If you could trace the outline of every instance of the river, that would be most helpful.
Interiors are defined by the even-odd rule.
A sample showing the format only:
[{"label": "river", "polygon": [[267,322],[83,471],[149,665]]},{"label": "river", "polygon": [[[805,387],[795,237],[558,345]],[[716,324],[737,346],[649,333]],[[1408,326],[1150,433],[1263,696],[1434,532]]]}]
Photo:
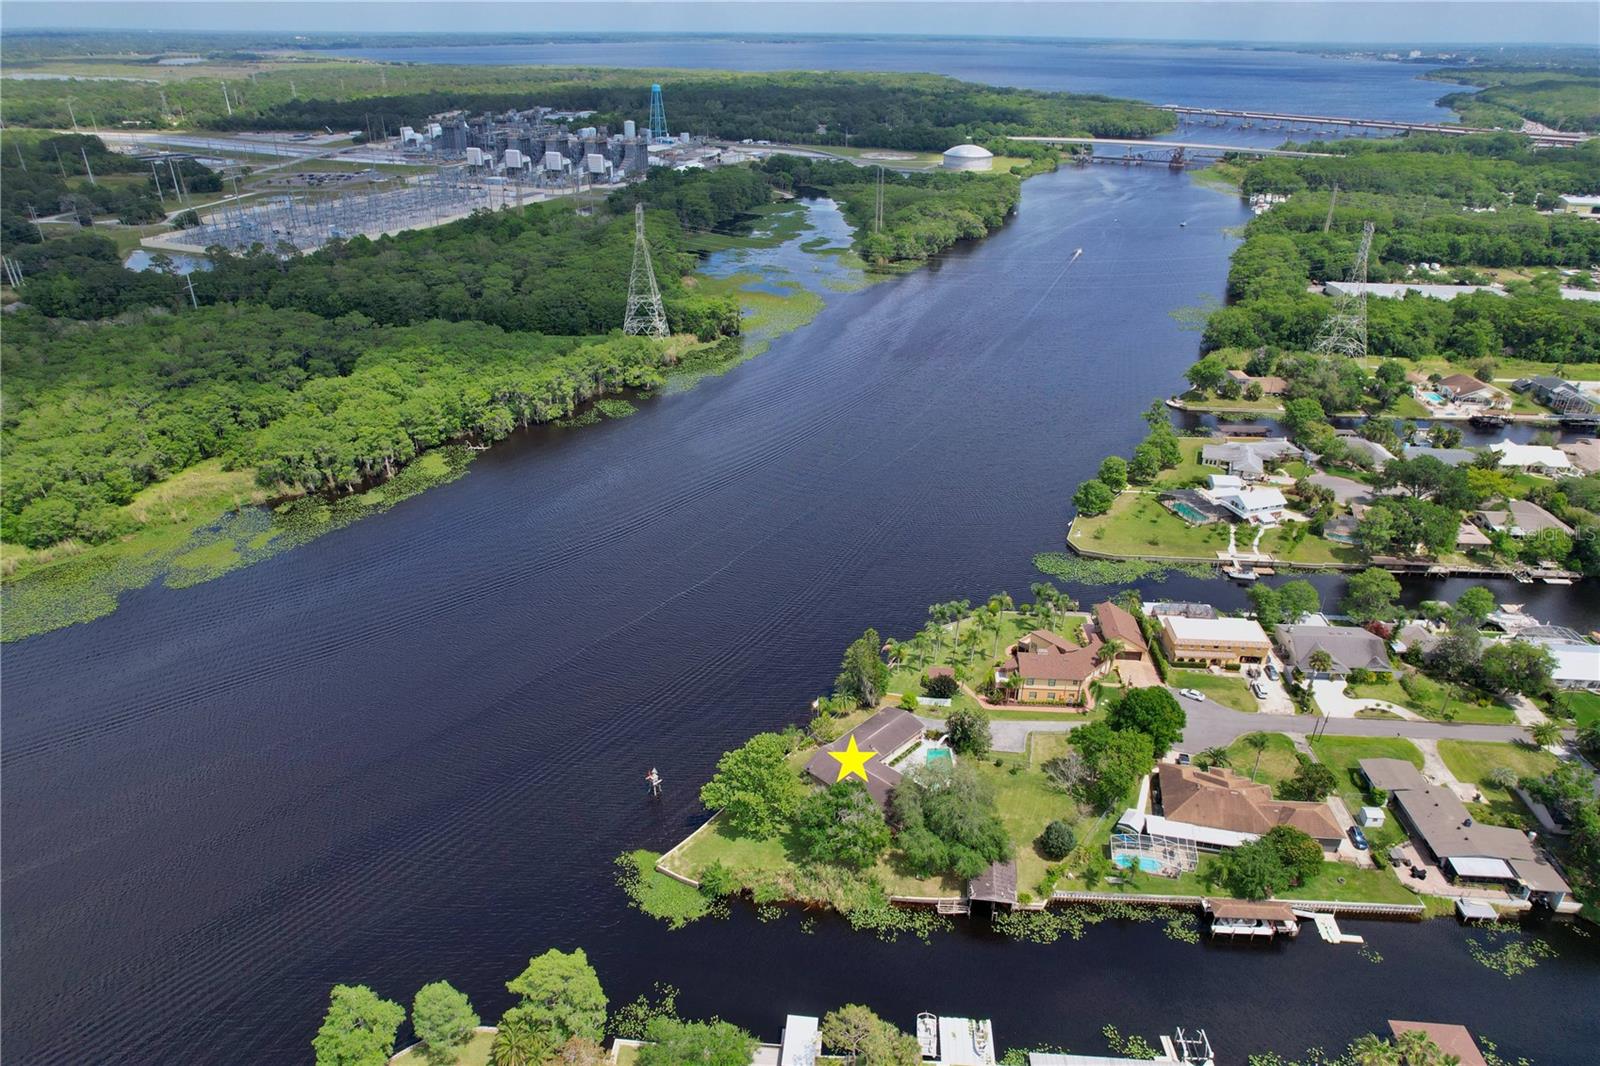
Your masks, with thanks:
[{"label": "river", "polygon": [[[835,296],[815,321],[728,374],[644,404],[636,416],[579,430],[536,429],[486,453],[463,478],[295,550],[191,589],[138,591],[112,616],[5,647],[3,1043],[8,1062],[305,1061],[332,982],[362,982],[405,1004],[423,982],[448,978],[492,1021],[509,1002],[502,983],[545,947],[587,948],[615,1004],[665,980],[679,986],[687,1014],[719,1014],[774,1039],[783,1015],[860,999],[907,1027],[918,1009],[991,1016],[1002,1047],[1049,1043],[1095,1052],[1106,1022],[1151,1037],[1176,1025],[1205,1026],[1228,1062],[1256,1049],[1333,1048],[1392,1017],[1461,1021],[1540,1066],[1581,1062],[1600,1038],[1600,946],[1563,925],[1549,934],[1560,954],[1511,982],[1472,961],[1454,923],[1360,924],[1384,962],[1309,937],[1265,951],[1181,945],[1147,925],[1096,927],[1079,943],[1016,945],[966,925],[932,942],[885,945],[824,919],[808,934],[794,918],[763,924],[747,912],[675,933],[628,909],[612,882],[611,858],[628,847],[667,847],[704,816],[693,796],[722,750],[791,721],[832,681],[843,646],[866,626],[910,634],[933,601],[1028,589],[1033,552],[1061,548],[1070,493],[1108,451],[1127,453],[1141,436],[1140,410],[1176,387],[1197,343],[1168,312],[1221,293],[1242,205],[1164,168],[1086,167],[1029,180],[1017,218],[994,236],[903,278]],[[1593,596],[1513,586],[1536,612],[1594,620]],[[1238,601],[1233,585],[1177,578],[1148,591]],[[640,777],[653,764],[666,776],[666,797],[647,801]]]}]

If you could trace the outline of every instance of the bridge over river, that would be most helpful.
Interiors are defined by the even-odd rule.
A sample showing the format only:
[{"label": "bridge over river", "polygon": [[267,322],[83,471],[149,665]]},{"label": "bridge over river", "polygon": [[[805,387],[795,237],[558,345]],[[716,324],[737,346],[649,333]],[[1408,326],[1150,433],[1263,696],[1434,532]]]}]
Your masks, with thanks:
[{"label": "bridge over river", "polygon": [[1058,145],[1086,145],[1096,147],[1123,148],[1123,155],[1109,157],[1113,159],[1121,158],[1165,161],[1175,166],[1181,166],[1195,157],[1219,157],[1227,155],[1302,158],[1330,157],[1331,153],[1180,141],[1060,136],[1011,136],[1008,140]]},{"label": "bridge over river", "polygon": [[1305,126],[1300,132],[1310,132],[1312,126],[1345,127],[1392,131],[1462,135],[1513,132],[1530,137],[1536,145],[1569,146],[1586,141],[1592,135],[1579,132],[1566,132],[1543,129],[1531,130],[1512,130],[1396,120],[1198,107],[1179,105],[1159,105],[1160,109],[1178,114],[1183,121],[1192,116],[1203,118],[1237,119],[1244,123],[1258,122]]}]

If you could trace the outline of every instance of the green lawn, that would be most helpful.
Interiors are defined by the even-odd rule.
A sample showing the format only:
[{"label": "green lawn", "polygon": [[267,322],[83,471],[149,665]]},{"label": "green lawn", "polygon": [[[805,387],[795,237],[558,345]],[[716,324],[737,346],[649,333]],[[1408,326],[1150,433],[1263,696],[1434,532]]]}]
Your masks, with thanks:
[{"label": "green lawn", "polygon": [[[1325,862],[1317,874],[1301,886],[1287,890],[1276,898],[1312,900],[1343,900],[1355,902],[1416,903],[1419,899],[1403,885],[1389,868],[1367,869],[1340,862]],[[1226,890],[1208,883],[1207,874],[1218,861],[1218,855],[1201,855],[1197,870],[1172,878],[1148,874],[1119,874],[1122,883],[1099,885],[1095,890],[1134,894],[1161,894],[1203,896],[1227,896]],[[1081,883],[1074,883],[1071,890],[1083,890]],[[1061,888],[1069,888],[1063,880]]]},{"label": "green lawn", "polygon": [[[888,691],[892,693],[922,695],[921,680],[930,665],[952,666],[958,678],[975,688],[980,688],[1003,658],[1006,649],[1025,633],[1043,627],[1070,641],[1075,641],[1088,616],[1082,613],[1059,614],[1053,622],[1043,624],[1032,616],[1016,612],[1001,614],[998,633],[976,624],[973,615],[963,619],[957,632],[951,628],[938,647],[921,648],[914,646],[904,663],[891,673]],[[977,703],[963,693],[957,693],[951,709],[978,707]],[[940,708],[923,708],[922,713],[946,713]]]},{"label": "green lawn", "polygon": [[[1327,563],[1352,563],[1361,561],[1360,553],[1352,547],[1335,543],[1313,533],[1309,524],[1302,522],[1289,522],[1268,531],[1262,538],[1261,550],[1286,561],[1310,564]],[[1249,547],[1242,533],[1240,543],[1241,547]]]},{"label": "green lawn", "polygon": [[1515,712],[1504,704],[1450,682],[1441,682],[1406,666],[1401,672],[1411,680],[1412,692],[1408,692],[1396,675],[1371,683],[1346,685],[1346,694],[1354,698],[1380,700],[1393,703],[1433,720],[1480,724],[1515,724]]},{"label": "green lawn", "polygon": [[1274,785],[1279,781],[1292,776],[1298,767],[1297,753],[1292,742],[1286,736],[1276,733],[1264,733],[1268,741],[1267,746],[1261,751],[1258,764],[1256,752],[1240,737],[1227,749],[1230,767],[1237,773],[1260,782]]},{"label": "green lawn", "polygon": [[[491,1032],[475,1032],[464,1047],[449,1062],[450,1066],[485,1066],[489,1061],[495,1034]],[[394,1066],[434,1066],[434,1060],[427,1057],[420,1045],[403,1051],[393,1059]]]},{"label": "green lawn", "polygon": [[1572,716],[1577,727],[1581,728],[1600,722],[1600,693],[1568,691],[1556,696],[1556,702]]},{"label": "green lawn", "polygon": [[1204,444],[1212,442],[1191,438],[1182,438],[1180,441],[1182,460],[1178,466],[1170,470],[1164,470],[1154,483],[1156,487],[1167,488],[1186,487],[1202,484],[1209,475],[1226,472],[1220,468],[1203,465],[1199,458]]},{"label": "green lawn", "polygon": [[1129,490],[1120,495],[1106,515],[1094,517],[1079,516],[1072,525],[1071,543],[1088,550],[1141,558],[1193,558],[1214,562],[1219,551],[1226,551],[1228,543],[1228,524],[1221,521],[1194,527],[1167,510],[1152,493]]},{"label": "green lawn", "polygon": [[1497,767],[1508,767],[1520,777],[1545,775],[1555,769],[1561,760],[1543,749],[1535,751],[1516,743],[1479,742],[1448,739],[1438,742],[1440,755],[1452,774],[1464,783],[1474,784],[1490,802],[1498,799],[1515,800],[1513,793],[1488,781],[1489,773]]},{"label": "green lawn", "polygon": [[1392,758],[1408,760],[1420,770],[1423,765],[1423,754],[1408,739],[1387,737],[1323,736],[1309,741],[1317,760],[1332,768],[1339,783],[1339,793],[1353,814],[1357,808],[1366,802],[1363,785],[1357,775],[1359,760],[1367,758]]},{"label": "green lawn", "polygon": [[1176,688],[1192,688],[1200,691],[1215,701],[1236,710],[1248,713],[1258,712],[1258,703],[1249,688],[1248,681],[1241,676],[1228,674],[1219,675],[1197,670],[1174,668],[1169,671],[1169,682]]},{"label": "green lawn", "polygon": [[1081,836],[1089,831],[1093,823],[1092,817],[1086,817],[1072,797],[1047,787],[1045,775],[1037,769],[1029,769],[1026,755],[1000,754],[985,760],[967,760],[994,790],[999,815],[1015,846],[1019,890],[1030,891],[1042,880],[1049,862],[1035,850],[1034,842],[1052,820],[1059,819],[1074,823]]}]

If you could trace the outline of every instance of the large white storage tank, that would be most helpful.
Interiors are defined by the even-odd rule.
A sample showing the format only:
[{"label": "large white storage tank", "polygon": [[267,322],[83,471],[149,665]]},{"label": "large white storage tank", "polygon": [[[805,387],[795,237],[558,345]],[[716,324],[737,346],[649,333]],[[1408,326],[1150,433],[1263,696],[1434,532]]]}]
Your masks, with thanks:
[{"label": "large white storage tank", "polygon": [[626,138],[631,139],[635,138],[637,134],[637,126],[634,120],[630,119],[624,121],[623,128],[623,133]]},{"label": "large white storage tank", "polygon": [[945,169],[969,171],[989,171],[994,157],[991,152],[975,144],[963,144],[949,148],[943,153],[942,164]]}]

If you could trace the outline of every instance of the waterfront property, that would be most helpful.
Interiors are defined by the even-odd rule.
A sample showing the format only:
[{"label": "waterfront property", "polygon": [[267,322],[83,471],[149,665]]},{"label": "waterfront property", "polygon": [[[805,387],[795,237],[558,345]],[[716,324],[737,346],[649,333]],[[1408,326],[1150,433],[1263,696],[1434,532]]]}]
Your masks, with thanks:
[{"label": "waterfront property", "polygon": [[1275,627],[1274,635],[1282,654],[1283,661],[1299,673],[1318,679],[1347,676],[1352,670],[1362,669],[1378,673],[1390,673],[1388,646],[1383,639],[1364,629],[1345,626],[1285,624]]},{"label": "waterfront property", "polygon": [[996,1063],[995,1045],[991,1021],[987,1019],[980,1020],[923,1013],[918,1015],[916,1034],[922,1061],[933,1066],[992,1066]]},{"label": "waterfront property", "polygon": [[1530,501],[1513,499],[1508,501],[1504,509],[1478,510],[1473,517],[1479,525],[1492,532],[1498,533],[1505,532],[1518,539],[1546,529],[1554,529],[1570,535],[1572,528],[1538,505]]},{"label": "waterfront property", "polygon": [[1225,666],[1266,663],[1271,653],[1271,643],[1261,626],[1252,619],[1230,618],[1195,618],[1178,615],[1162,615],[1161,620],[1161,642],[1168,659],[1174,662],[1200,662]]},{"label": "waterfront property", "polygon": [[1235,368],[1228,371],[1228,377],[1239,384],[1240,388],[1247,388],[1252,384],[1259,386],[1263,396],[1273,397],[1285,395],[1288,390],[1288,381],[1281,376],[1273,375],[1253,376],[1240,369]]},{"label": "waterfront property", "polygon": [[1510,407],[1511,401],[1509,397],[1493,385],[1466,374],[1459,373],[1444,377],[1435,388],[1452,401],[1459,404],[1489,407]]},{"label": "waterfront property", "polygon": [[1283,520],[1288,501],[1279,489],[1272,487],[1254,487],[1221,490],[1212,494],[1215,501],[1245,523],[1272,526]]},{"label": "waterfront property", "polygon": [[1465,1026],[1446,1023],[1390,1020],[1388,1024],[1391,1032],[1396,1038],[1407,1032],[1422,1032],[1445,1056],[1452,1056],[1458,1066],[1489,1066],[1470,1032]]},{"label": "waterfront property", "polygon": [[887,807],[889,795],[900,780],[901,774],[892,764],[915,747],[924,734],[922,723],[913,715],[898,708],[885,708],[875,713],[859,726],[832,742],[821,747],[806,764],[806,772],[822,785],[833,785],[839,778],[840,762],[832,753],[847,751],[852,740],[859,751],[875,753],[864,763],[867,790],[879,807]]},{"label": "waterfront property", "polygon": [[1146,837],[1162,836],[1191,842],[1198,850],[1217,851],[1249,843],[1279,824],[1301,829],[1319,843],[1328,859],[1335,858],[1344,835],[1326,802],[1275,800],[1270,785],[1254,782],[1224,767],[1203,768],[1164,762],[1157,767],[1155,801],[1159,814],[1141,815],[1136,811],[1125,811],[1118,826]]},{"label": "waterfront property", "polygon": [[1489,446],[1489,450],[1500,455],[1500,466],[1514,468],[1527,473],[1549,476],[1572,471],[1572,464],[1566,453],[1556,447],[1516,443],[1508,440],[1502,440]]},{"label": "waterfront property", "polygon": [[1299,933],[1299,921],[1289,903],[1278,901],[1252,901],[1206,898],[1201,905],[1210,919],[1210,933],[1213,938],[1221,936],[1271,939],[1280,934],[1292,937]]},{"label": "waterfront property", "polygon": [[1022,636],[1010,650],[1008,658],[996,673],[996,684],[1015,687],[1019,703],[1071,705],[1092,708],[1094,700],[1092,684],[1110,670],[1110,662],[1101,659],[1102,640],[1096,635],[1090,635],[1087,645],[1079,646],[1048,630],[1036,629]]},{"label": "waterfront property", "polygon": [[1256,439],[1202,445],[1199,462],[1203,465],[1224,468],[1228,474],[1248,480],[1258,480],[1266,476],[1268,464],[1304,458],[1305,453],[1285,437]]},{"label": "waterfront property", "polygon": [[1138,621],[1126,610],[1110,600],[1094,606],[1094,618],[1100,638],[1104,641],[1116,640],[1120,646],[1116,656],[1117,661],[1144,663],[1149,661],[1149,649]]},{"label": "waterfront property", "polygon": [[1526,392],[1541,404],[1561,414],[1590,414],[1594,408],[1594,401],[1573,383],[1551,375],[1540,375],[1529,378],[1519,379],[1511,385],[1515,391]]},{"label": "waterfront property", "polygon": [[1467,886],[1486,885],[1505,889],[1511,897],[1559,907],[1571,889],[1547,856],[1519,829],[1484,824],[1477,820],[1450,788],[1433,785],[1410,763],[1392,759],[1362,759],[1359,765],[1362,774],[1373,787],[1387,790],[1400,821],[1414,839],[1424,860],[1436,864],[1451,883]]}]

